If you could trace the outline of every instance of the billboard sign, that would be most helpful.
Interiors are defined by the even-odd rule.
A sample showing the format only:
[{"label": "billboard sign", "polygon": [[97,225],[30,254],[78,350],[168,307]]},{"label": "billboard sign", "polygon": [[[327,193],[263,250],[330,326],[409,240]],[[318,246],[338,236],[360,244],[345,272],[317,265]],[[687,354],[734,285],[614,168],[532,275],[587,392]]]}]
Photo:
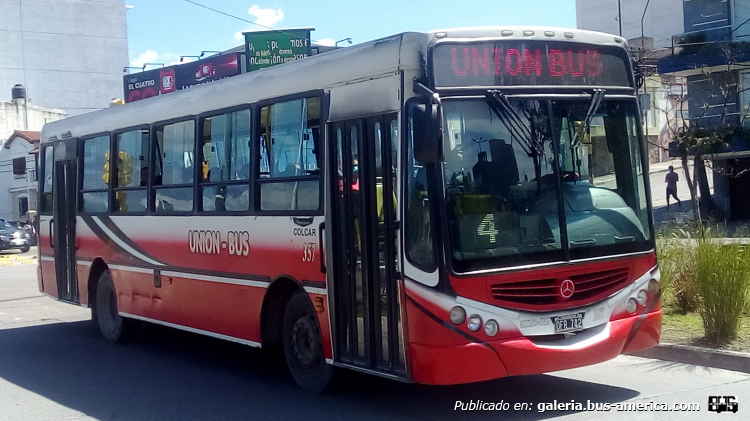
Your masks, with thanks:
[{"label": "billboard sign", "polygon": [[123,76],[124,86],[124,98],[126,103],[132,102],[154,96],[168,93],[232,76],[238,75],[240,71],[240,61],[239,53],[218,55],[193,62]]},{"label": "billboard sign", "polygon": [[300,59],[311,55],[311,51],[310,32],[315,28],[299,28],[297,29],[289,29],[266,31],[261,31],[245,32],[246,58],[246,67],[248,72]]}]

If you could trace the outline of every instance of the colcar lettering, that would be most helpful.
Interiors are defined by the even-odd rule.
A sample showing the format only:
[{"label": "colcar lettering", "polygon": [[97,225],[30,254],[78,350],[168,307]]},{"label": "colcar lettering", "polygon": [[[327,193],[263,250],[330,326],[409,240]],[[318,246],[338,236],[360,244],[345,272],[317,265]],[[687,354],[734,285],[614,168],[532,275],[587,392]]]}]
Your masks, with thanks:
[{"label": "colcar lettering", "polygon": [[316,229],[314,228],[294,228],[293,231],[293,235],[296,236],[301,236],[305,237],[316,236]]}]

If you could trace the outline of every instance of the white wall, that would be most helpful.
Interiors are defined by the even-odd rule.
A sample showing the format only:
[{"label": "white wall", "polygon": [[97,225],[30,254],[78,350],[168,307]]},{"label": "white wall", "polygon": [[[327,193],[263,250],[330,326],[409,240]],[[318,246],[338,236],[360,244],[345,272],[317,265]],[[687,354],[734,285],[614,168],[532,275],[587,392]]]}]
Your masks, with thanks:
[{"label": "white wall", "polygon": [[[643,16],[643,32],[644,36],[653,38],[655,50],[671,47],[671,36],[684,33],[683,0],[650,0],[644,18],[643,15],[647,0],[620,0],[620,7],[622,14],[622,36],[627,39],[631,39],[641,37],[641,20]],[[619,35],[618,0],[576,0],[577,27],[581,29],[594,30]]]},{"label": "white wall", "polygon": [[[19,198],[24,197],[28,198],[30,209],[36,209],[36,197],[35,160],[34,155],[29,155],[34,146],[26,140],[21,138],[17,138],[9,144],[9,148],[4,147],[0,148],[0,219],[11,220],[26,220],[26,215],[19,215]],[[26,162],[26,174],[20,175],[13,174],[13,167],[12,162],[14,158],[24,158]]]},{"label": "white wall", "polygon": [[22,99],[10,102],[0,101],[0,145],[2,145],[11,135],[15,130],[24,130],[41,131],[42,127],[45,123],[58,120],[64,117],[65,113],[63,110],[34,106],[30,100],[28,102],[28,116]]},{"label": "white wall", "polygon": [[[36,168],[35,155],[29,154],[36,146],[17,136],[11,143],[6,143],[15,130],[21,130],[40,131],[43,125],[47,122],[58,120],[65,117],[65,111],[33,106],[29,103],[28,116],[22,99],[11,102],[0,102],[0,219],[13,220],[26,220],[25,215],[19,215],[19,198],[28,197],[29,209],[36,210],[37,199],[36,194]],[[13,159],[22,157],[26,160],[26,174],[22,175],[13,174]]]},{"label": "white wall", "polygon": [[27,90],[27,96],[40,106],[65,109],[71,116],[107,107],[112,98],[122,97],[122,82],[123,68],[128,65],[128,56],[125,0],[0,0],[0,100],[11,100],[11,88],[16,84],[22,84]]}]

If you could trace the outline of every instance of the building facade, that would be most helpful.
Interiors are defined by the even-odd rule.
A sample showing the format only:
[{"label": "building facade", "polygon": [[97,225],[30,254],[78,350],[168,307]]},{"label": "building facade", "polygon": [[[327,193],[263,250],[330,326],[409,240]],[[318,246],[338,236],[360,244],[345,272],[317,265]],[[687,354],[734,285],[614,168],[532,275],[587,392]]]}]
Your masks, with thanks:
[{"label": "building facade", "polygon": [[37,191],[36,152],[39,142],[40,130],[45,123],[63,118],[67,114],[62,110],[33,106],[23,98],[17,98],[9,102],[0,101],[0,219],[11,221],[26,221],[31,219],[28,214],[28,210],[36,210]]},{"label": "building facade", "polygon": [[69,115],[75,115],[107,107],[112,98],[122,98],[122,80],[123,68],[128,65],[126,11],[125,0],[0,0],[0,101],[11,99],[4,93],[9,93],[14,85],[21,84],[26,87],[29,98],[33,99],[35,104],[46,107],[65,110]]},{"label": "building facade", "polygon": [[578,28],[609,33],[622,36],[629,40],[645,36],[653,39],[653,49],[658,50],[672,46],[672,36],[684,33],[683,18],[683,0],[576,0],[576,15]]},{"label": "building facade", "polygon": [[750,203],[746,199],[750,191],[750,141],[747,137],[748,132],[739,130],[741,126],[750,127],[750,0],[684,0],[684,33],[677,35],[678,45],[670,55],[659,59],[658,68],[660,73],[686,79],[689,127],[713,130],[717,128],[734,130],[735,135],[721,144],[712,146],[713,150],[702,152],[710,157],[713,171],[714,189],[711,203],[731,219],[750,219]]},{"label": "building facade", "polygon": [[579,29],[593,30],[624,36],[628,41],[632,57],[638,63],[643,75],[643,83],[639,90],[643,97],[641,102],[643,113],[643,130],[647,140],[649,161],[653,163],[665,161],[671,159],[666,151],[673,134],[682,121],[681,115],[686,112],[687,106],[686,102],[687,94],[684,78],[669,77],[666,81],[657,71],[656,60],[660,57],[671,53],[677,35],[684,33],[683,0],[576,0],[577,25]]}]

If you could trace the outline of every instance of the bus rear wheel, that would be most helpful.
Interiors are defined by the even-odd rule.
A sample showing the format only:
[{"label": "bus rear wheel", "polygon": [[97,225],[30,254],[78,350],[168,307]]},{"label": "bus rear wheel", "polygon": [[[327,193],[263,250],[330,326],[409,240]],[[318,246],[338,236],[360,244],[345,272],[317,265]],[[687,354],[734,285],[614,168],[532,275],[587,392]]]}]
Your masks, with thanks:
[{"label": "bus rear wheel", "polygon": [[123,342],[127,337],[132,321],[119,315],[118,308],[116,291],[109,272],[110,271],[106,270],[101,274],[98,282],[94,312],[95,312],[95,320],[103,337],[110,342],[115,343]]},{"label": "bus rear wheel", "polygon": [[316,314],[306,294],[301,290],[293,294],[286,307],[283,323],[283,338],[284,350],[288,367],[293,377],[299,386],[305,390],[317,393],[322,392],[330,385],[333,367],[326,363],[323,348],[322,336]]}]

